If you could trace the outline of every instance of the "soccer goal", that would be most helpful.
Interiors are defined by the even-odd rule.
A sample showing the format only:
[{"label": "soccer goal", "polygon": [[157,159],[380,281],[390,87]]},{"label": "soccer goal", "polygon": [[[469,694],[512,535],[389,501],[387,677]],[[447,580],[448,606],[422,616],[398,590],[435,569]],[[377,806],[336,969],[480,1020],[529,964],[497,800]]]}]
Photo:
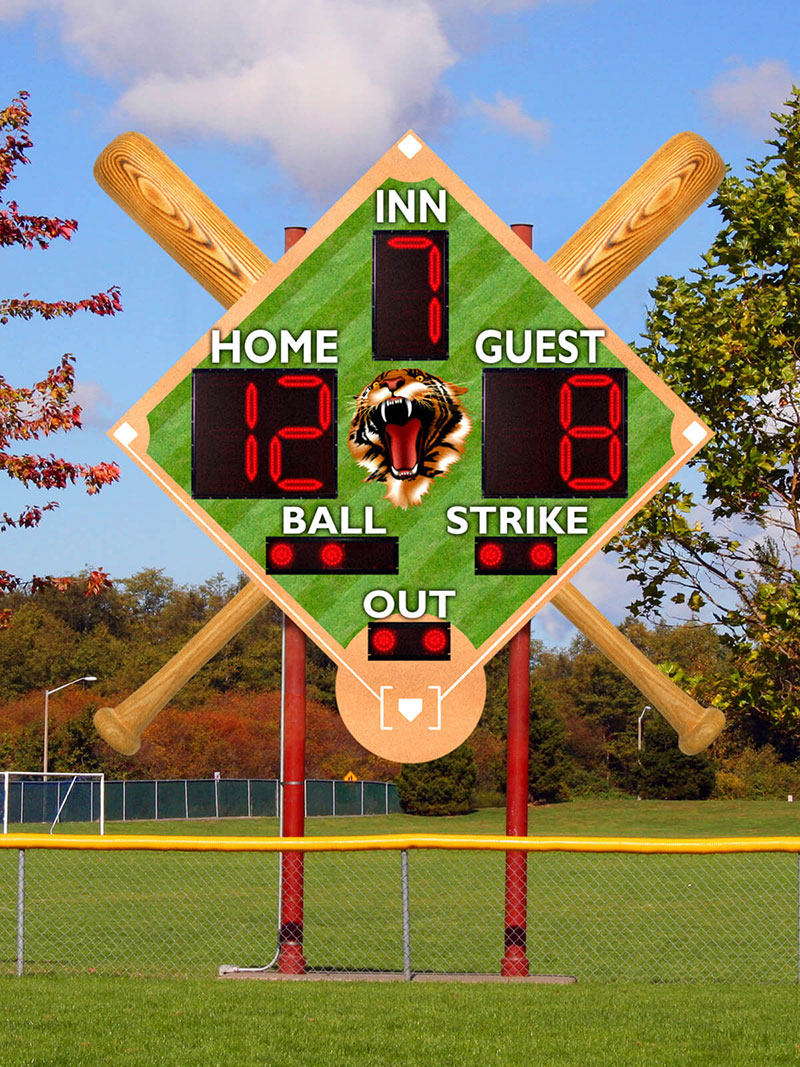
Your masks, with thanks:
[{"label": "soccer goal", "polygon": [[0,808],[2,812],[2,832],[7,835],[9,825],[33,823],[50,825],[50,834],[60,822],[97,822],[100,835],[105,832],[105,773],[76,772],[2,771],[0,775]]}]

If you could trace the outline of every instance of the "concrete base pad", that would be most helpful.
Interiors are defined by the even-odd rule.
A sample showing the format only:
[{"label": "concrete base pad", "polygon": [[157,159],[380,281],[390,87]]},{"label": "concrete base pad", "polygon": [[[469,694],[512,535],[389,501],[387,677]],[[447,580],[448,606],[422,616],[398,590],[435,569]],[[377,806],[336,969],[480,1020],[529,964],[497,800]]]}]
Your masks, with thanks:
[{"label": "concrete base pad", "polygon": [[336,981],[363,982],[367,981],[382,982],[441,982],[523,984],[554,984],[563,985],[577,983],[576,977],[567,975],[545,975],[535,974],[517,977],[507,977],[496,974],[472,973],[413,973],[408,977],[401,972],[357,971],[336,971],[310,970],[300,975],[284,974],[277,971],[228,967],[224,965],[219,969],[219,977],[227,979],[251,979],[273,981],[296,981],[305,982]]}]

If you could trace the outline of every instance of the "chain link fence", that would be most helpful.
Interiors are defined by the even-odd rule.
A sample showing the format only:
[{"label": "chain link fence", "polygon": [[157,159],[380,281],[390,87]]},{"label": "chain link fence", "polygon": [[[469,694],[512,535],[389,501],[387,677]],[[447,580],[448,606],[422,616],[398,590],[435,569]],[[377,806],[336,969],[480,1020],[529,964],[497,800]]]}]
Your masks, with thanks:
[{"label": "chain link fence", "polygon": [[[278,782],[274,779],[220,779],[134,780],[106,781],[104,795],[105,820],[114,821],[200,819],[235,817],[276,817],[278,809]],[[4,833],[9,826],[37,823],[97,822],[103,805],[102,782],[81,780],[81,776],[52,775],[50,780],[26,778],[24,772],[1,772],[0,777],[0,809]],[[306,779],[305,785],[305,816],[388,815],[400,812],[397,784],[389,782]]]},{"label": "chain link fence", "polygon": [[[796,854],[640,855],[547,851],[528,855],[527,953],[532,973],[576,976],[579,981],[737,981],[790,983],[798,981],[798,859]],[[280,856],[270,851],[119,851],[0,848],[0,974],[97,974],[143,976],[210,976],[223,964],[247,968],[268,965],[276,954]],[[504,852],[439,847],[387,850],[385,843],[374,851],[305,852],[304,954],[309,968],[325,972],[395,972],[397,976],[449,972],[498,973],[504,949]],[[204,842],[212,849],[233,838]]]}]

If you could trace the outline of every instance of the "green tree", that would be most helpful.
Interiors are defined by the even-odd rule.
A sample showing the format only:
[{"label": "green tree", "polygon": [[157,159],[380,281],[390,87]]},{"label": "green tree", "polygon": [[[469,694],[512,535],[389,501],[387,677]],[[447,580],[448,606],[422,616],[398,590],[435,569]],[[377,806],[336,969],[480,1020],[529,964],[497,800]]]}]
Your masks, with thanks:
[{"label": "green tree", "polygon": [[568,800],[570,795],[570,783],[575,777],[575,768],[567,753],[568,736],[566,726],[556,711],[554,703],[545,685],[534,677],[531,683],[529,750],[529,796],[535,801],[554,803]]},{"label": "green tree", "polygon": [[472,749],[465,743],[444,757],[425,763],[404,765],[397,781],[400,804],[404,811],[416,815],[433,815],[437,816],[465,814],[471,810],[471,797],[477,781],[477,773]]},{"label": "green tree", "polygon": [[635,791],[644,799],[685,800],[707,799],[712,793],[715,783],[715,771],[711,760],[703,754],[689,757],[680,752],[675,742],[675,733],[659,715],[653,715],[644,720],[644,744],[641,751],[637,751],[634,763],[632,750],[626,762],[626,771],[620,773],[621,784],[626,785],[630,792]]},{"label": "green tree", "polygon": [[610,546],[642,589],[631,609],[637,613],[659,611],[667,593],[696,612],[707,606],[735,644],[736,661],[727,681],[719,687],[719,705],[762,722],[791,749],[800,719],[800,575],[795,567],[800,548],[800,394],[798,384],[800,329],[800,91],[795,87],[783,113],[774,115],[777,127],[770,154],[748,165],[746,178],[727,176],[713,202],[725,223],[698,267],[688,278],[661,277],[657,280],[640,355],[714,428],[715,436],[692,463],[704,480],[703,500],[681,484],[668,485]]}]

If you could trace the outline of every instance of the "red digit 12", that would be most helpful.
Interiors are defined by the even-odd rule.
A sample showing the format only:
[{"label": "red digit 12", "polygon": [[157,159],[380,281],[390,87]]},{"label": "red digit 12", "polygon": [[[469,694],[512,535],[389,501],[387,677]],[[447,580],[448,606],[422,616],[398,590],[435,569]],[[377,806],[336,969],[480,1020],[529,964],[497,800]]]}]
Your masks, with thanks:
[{"label": "red digit 12", "polygon": [[[559,420],[563,432],[559,444],[559,471],[562,479],[568,487],[577,492],[595,492],[609,490],[619,478],[622,467],[622,442],[619,432],[622,416],[622,394],[619,385],[607,375],[600,373],[577,373],[570,376],[561,388],[559,395]],[[607,408],[606,417],[607,425],[575,424],[573,420],[573,389],[608,389],[606,397]],[[607,471],[600,476],[590,477],[574,476],[574,441],[607,439],[608,447],[606,461]]]},{"label": "red digit 12", "polygon": [[313,492],[323,487],[324,481],[312,478],[285,477],[282,440],[310,440],[318,438],[330,427],[332,408],[331,388],[317,375],[296,375],[286,374],[278,379],[278,386],[288,389],[309,388],[319,388],[317,411],[318,425],[310,426],[282,426],[273,435],[269,443],[269,473],[272,480],[278,488],[285,492]]}]

